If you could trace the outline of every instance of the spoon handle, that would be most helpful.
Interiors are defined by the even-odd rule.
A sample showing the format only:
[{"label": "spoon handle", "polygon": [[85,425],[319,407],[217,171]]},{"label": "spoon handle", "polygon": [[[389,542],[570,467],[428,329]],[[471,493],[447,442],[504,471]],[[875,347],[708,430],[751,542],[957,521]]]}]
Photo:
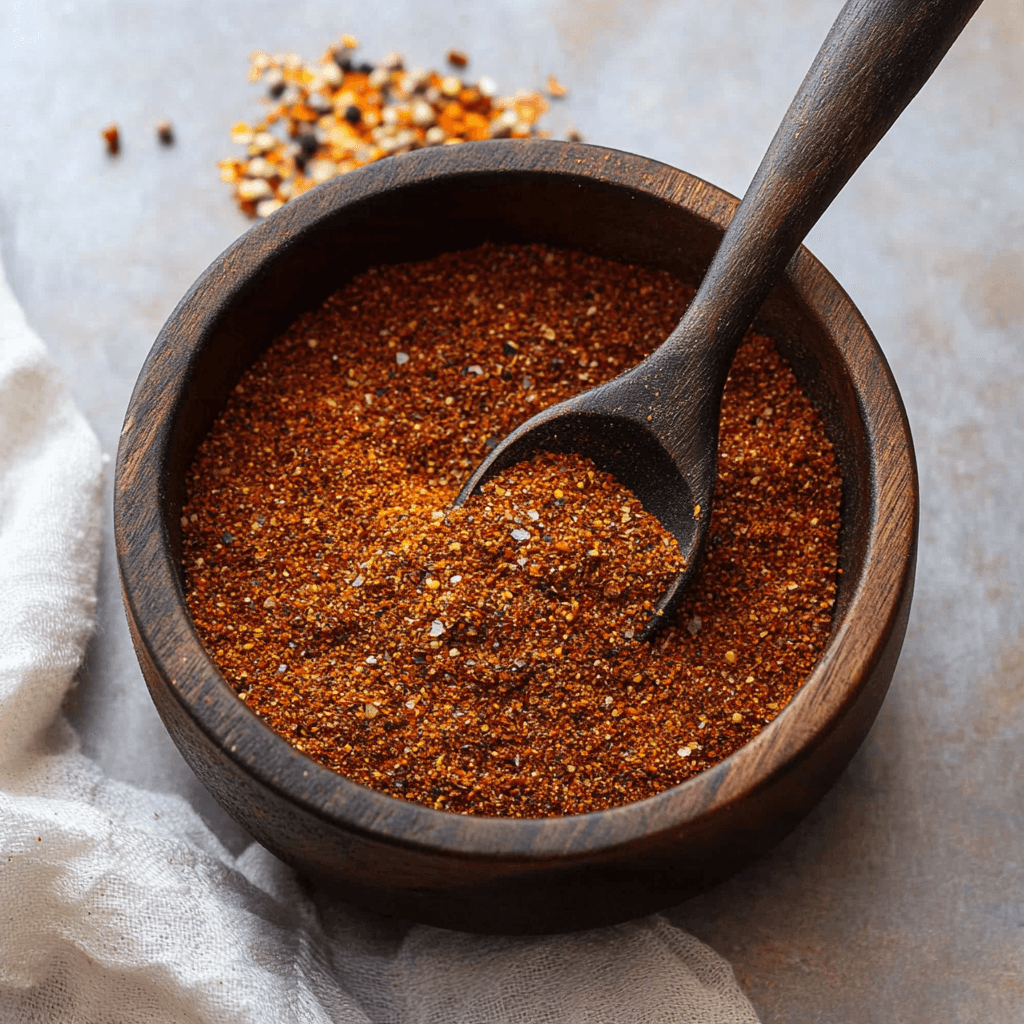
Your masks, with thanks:
[{"label": "spoon handle", "polygon": [[685,351],[703,356],[702,378],[713,389],[722,384],[743,334],[807,233],[927,80],[982,0],[847,0],[783,120],[728,229],[686,315],[662,347],[672,363]]}]

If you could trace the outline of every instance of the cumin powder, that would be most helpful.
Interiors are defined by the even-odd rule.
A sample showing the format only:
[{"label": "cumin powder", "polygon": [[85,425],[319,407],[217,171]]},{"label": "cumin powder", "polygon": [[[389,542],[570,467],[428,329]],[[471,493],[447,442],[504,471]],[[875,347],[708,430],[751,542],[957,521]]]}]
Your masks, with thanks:
[{"label": "cumin powder", "polygon": [[835,591],[841,481],[821,421],[769,339],[750,331],[734,362],[722,407],[718,478],[706,560],[675,621],[649,643],[634,639],[682,561],[674,541],[628,492],[581,457],[541,455],[494,478],[460,510],[449,507],[461,483],[495,441],[534,412],[632,367],[664,339],[693,293],[669,275],[541,246],[485,246],[477,250],[367,271],[288,329],[243,377],[195,459],[182,519],[188,604],[198,632],[226,679],[263,722],[318,762],[381,792],[457,813],[529,817],[586,813],[650,797],[725,759],[777,717],[811,670],[827,640]]}]

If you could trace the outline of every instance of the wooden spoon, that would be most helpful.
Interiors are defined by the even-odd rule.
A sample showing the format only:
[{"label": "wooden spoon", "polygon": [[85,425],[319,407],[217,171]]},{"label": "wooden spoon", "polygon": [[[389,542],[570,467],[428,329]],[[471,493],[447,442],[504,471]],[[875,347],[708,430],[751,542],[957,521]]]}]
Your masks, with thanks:
[{"label": "wooden spoon", "polygon": [[613,474],[676,537],[687,565],[663,594],[643,635],[649,638],[670,616],[699,567],[711,517],[721,397],[731,362],[748,326],[810,229],[932,73],[982,0],[848,0],[818,53],[731,222],[692,303],[668,339],[640,365],[605,384],[541,411],[498,443],[460,491],[454,505],[462,505],[489,477],[541,449],[587,456],[600,468]]}]

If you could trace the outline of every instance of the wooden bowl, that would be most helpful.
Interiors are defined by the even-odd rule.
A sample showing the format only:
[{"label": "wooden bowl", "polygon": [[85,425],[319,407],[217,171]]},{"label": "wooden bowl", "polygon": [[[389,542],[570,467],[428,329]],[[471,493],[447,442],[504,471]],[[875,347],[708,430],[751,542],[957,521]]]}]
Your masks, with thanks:
[{"label": "wooden bowl", "polygon": [[721,764],[658,796],[627,806],[576,817],[519,820],[453,815],[371,791],[314,763],[261,723],[225,682],[196,635],[184,599],[179,520],[189,463],[240,375],[288,324],[370,265],[422,259],[492,241],[545,243],[669,271],[691,284],[698,283],[736,206],[736,199],[693,176],[640,157],[588,146],[530,140],[460,145],[399,155],[314,189],[244,235],[201,276],[170,317],[146,362],[129,406],[119,448],[115,492],[116,542],[126,610],[136,651],[157,710],[184,757],[219,802],[258,840],[308,878],[365,908],[447,927],[483,932],[534,933],[565,931],[620,921],[672,905],[742,868],[785,836],[832,785],[864,738],[883,700],[902,644],[913,588],[918,518],[917,476],[908,421],[892,375],[868,327],[840,286],[806,250],[800,250],[762,311],[758,324],[775,339],[823,417],[844,477],[841,577],[830,641],[816,667],[787,709],[757,737]]}]

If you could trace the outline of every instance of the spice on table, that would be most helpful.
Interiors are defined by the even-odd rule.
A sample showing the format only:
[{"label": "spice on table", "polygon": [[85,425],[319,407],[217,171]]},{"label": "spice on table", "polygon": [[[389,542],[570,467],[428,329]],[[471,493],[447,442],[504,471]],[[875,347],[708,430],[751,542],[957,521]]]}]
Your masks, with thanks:
[{"label": "spice on table", "polygon": [[366,272],[288,329],[244,376],[196,457],[182,519],[188,606],[204,644],[241,699],[270,727],[321,764],[383,792],[456,813],[524,817],[585,813],[646,798],[689,778],[733,753],[783,710],[817,660],[828,636],[835,589],[841,481],[819,418],[769,339],[750,332],[735,361],[723,402],[718,479],[706,560],[675,621],[650,644],[634,637],[678,565],[679,549],[630,493],[581,458],[542,454],[495,477],[461,509],[450,508],[460,484],[494,442],[538,409],[609,378],[638,361],[669,333],[693,293],[669,275],[539,246],[492,246]]},{"label": "spice on table", "polygon": [[118,155],[120,148],[120,139],[119,128],[116,123],[111,123],[105,128],[100,133],[106,144],[107,150],[110,155]]},{"label": "spice on table", "polygon": [[568,91],[565,86],[561,84],[553,74],[548,76],[547,87],[548,94],[552,97],[559,98],[566,96]]},{"label": "spice on table", "polygon": [[[296,53],[273,55],[257,49],[252,55],[250,79],[266,85],[266,112],[256,123],[237,122],[231,130],[232,142],[245,147],[246,156],[220,161],[221,179],[233,185],[238,207],[251,216],[264,217],[316,185],[393,154],[419,148],[496,138],[524,138],[547,135],[536,126],[548,106],[540,92],[521,90],[508,97],[498,97],[496,84],[486,76],[473,81],[427,69],[406,70],[402,56],[392,53],[375,65],[354,60],[358,41],[346,35],[317,64],[305,65]],[[469,61],[466,55],[452,49],[447,58],[460,70]]]},{"label": "spice on table", "polygon": [[173,144],[174,140],[173,126],[169,120],[163,119],[156,123],[155,128],[158,139],[162,145],[169,146]]}]

